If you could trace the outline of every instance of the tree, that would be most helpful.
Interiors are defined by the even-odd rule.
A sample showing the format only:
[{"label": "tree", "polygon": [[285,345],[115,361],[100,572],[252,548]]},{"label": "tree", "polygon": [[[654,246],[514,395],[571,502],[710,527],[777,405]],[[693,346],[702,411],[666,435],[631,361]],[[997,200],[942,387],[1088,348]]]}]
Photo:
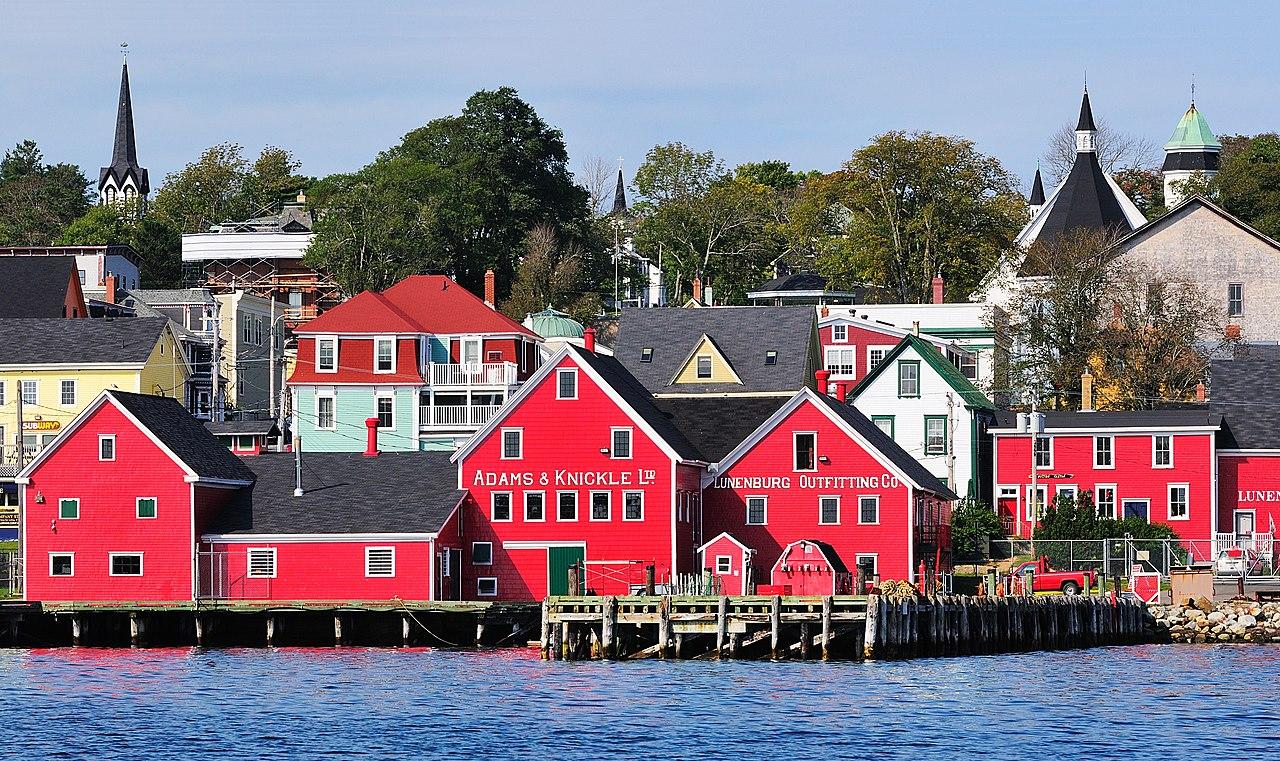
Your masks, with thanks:
[{"label": "tree", "polygon": [[55,239],[63,228],[88,210],[93,200],[88,180],[77,166],[69,164],[46,164],[35,142],[28,140],[18,144],[0,159],[0,245],[47,245]]},{"label": "tree", "polygon": [[575,179],[588,195],[588,206],[594,216],[603,217],[611,211],[616,183],[617,170],[600,156],[589,156],[580,162],[579,171],[575,173]]},{"label": "tree", "polygon": [[135,214],[126,213],[114,205],[98,205],[90,208],[86,213],[66,227],[56,241],[57,245],[106,245],[121,244],[131,246],[139,256],[140,281],[145,287],[154,289],[179,287],[181,276],[181,233],[166,220],[145,214],[139,219]]},{"label": "tree", "polygon": [[849,243],[819,258],[820,269],[835,285],[847,286],[865,282],[883,287],[898,302],[919,303],[930,298],[932,277],[940,273],[947,279],[951,297],[964,300],[1008,248],[1025,220],[1025,201],[1017,191],[1015,180],[995,158],[982,155],[969,140],[927,133],[889,132],[879,136],[869,145],[857,151],[845,165],[842,203],[849,215],[843,229]]},{"label": "tree", "polygon": [[54,242],[56,245],[75,246],[108,245],[133,245],[133,225],[115,205],[98,205],[90,208],[86,213],[69,224]]},{"label": "tree", "polygon": [[168,174],[147,211],[168,221],[183,233],[205,232],[215,224],[242,220],[276,210],[282,201],[294,195],[309,184],[311,180],[296,174],[301,165],[284,149],[267,146],[252,165],[244,156],[242,147],[234,143],[221,143],[205,150],[195,162],[190,163],[181,171]]},{"label": "tree", "polygon": [[1266,133],[1247,138],[1234,136],[1223,139],[1224,148],[1220,171],[1209,185],[1207,193],[1217,198],[1226,210],[1269,236],[1280,236],[1280,134]]},{"label": "tree", "polygon": [[980,500],[969,498],[958,501],[952,514],[951,531],[953,549],[958,556],[967,557],[979,557],[986,551],[988,538],[1002,535],[1002,527],[1000,518],[990,504]]},{"label": "tree", "polygon": [[[1114,130],[1105,120],[1098,120],[1095,147],[1100,165],[1107,174],[1114,174],[1125,169],[1151,168],[1159,165],[1161,154],[1157,146],[1147,138]],[[1046,178],[1051,185],[1057,185],[1069,172],[1077,156],[1075,126],[1065,122],[1052,136],[1048,147],[1043,155]]]},{"label": "tree", "polygon": [[502,306],[503,313],[518,321],[526,315],[549,307],[559,309],[584,322],[599,314],[602,304],[601,296],[592,290],[584,291],[581,271],[583,264],[582,251],[575,246],[562,244],[553,228],[543,225],[530,230],[524,242],[524,249],[510,297]]},{"label": "tree", "polygon": [[1114,178],[1121,189],[1134,203],[1142,214],[1150,221],[1166,213],[1163,176],[1159,168],[1128,168],[1115,173]]},{"label": "tree", "polygon": [[252,214],[256,215],[262,211],[272,211],[280,207],[282,203],[293,199],[314,181],[297,173],[302,164],[288,151],[274,146],[266,146],[244,179],[244,192]]}]

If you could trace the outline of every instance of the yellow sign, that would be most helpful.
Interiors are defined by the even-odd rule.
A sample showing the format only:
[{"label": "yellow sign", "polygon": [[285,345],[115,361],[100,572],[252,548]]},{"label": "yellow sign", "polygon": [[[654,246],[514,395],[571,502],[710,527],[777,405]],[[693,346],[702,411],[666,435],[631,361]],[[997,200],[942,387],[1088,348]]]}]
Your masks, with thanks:
[{"label": "yellow sign", "polygon": [[52,431],[59,430],[61,425],[60,421],[52,420],[41,420],[37,421],[24,421],[22,425],[22,430],[27,431]]}]

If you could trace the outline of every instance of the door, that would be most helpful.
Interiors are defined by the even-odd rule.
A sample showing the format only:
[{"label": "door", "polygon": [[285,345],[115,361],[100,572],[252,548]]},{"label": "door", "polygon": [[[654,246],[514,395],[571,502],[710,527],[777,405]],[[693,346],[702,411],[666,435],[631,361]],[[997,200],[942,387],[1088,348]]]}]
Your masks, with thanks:
[{"label": "door", "polygon": [[1234,525],[1237,545],[1244,546],[1251,540],[1256,528],[1256,517],[1254,511],[1236,511],[1234,514]]},{"label": "door", "polygon": [[1123,508],[1123,515],[1125,518],[1136,517],[1147,521],[1149,517],[1149,500],[1143,499],[1141,500],[1123,500],[1122,504]]},{"label": "door", "polygon": [[[585,548],[581,546],[549,547],[547,551],[548,563],[548,596],[565,595],[582,595],[585,588]],[[569,577],[569,569],[576,565],[579,570],[578,589],[570,592]]]},{"label": "door", "polygon": [[481,359],[482,343],[481,339],[462,339],[462,363],[469,365],[481,364]]}]

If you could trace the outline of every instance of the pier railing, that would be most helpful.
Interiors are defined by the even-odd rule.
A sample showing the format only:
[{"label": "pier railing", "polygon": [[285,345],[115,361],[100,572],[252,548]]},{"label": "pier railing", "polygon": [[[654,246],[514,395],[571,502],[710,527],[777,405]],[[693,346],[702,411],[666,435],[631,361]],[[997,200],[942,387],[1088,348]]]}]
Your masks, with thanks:
[{"label": "pier railing", "polygon": [[1014,561],[1048,556],[1051,566],[1059,570],[1092,571],[1114,577],[1127,577],[1135,567],[1167,576],[1172,568],[1190,565],[1206,565],[1214,563],[1218,555],[1218,548],[1213,540],[1163,539],[1144,539],[1124,537],[1098,540],[1044,540],[1011,538],[992,540],[986,557],[979,561]]}]

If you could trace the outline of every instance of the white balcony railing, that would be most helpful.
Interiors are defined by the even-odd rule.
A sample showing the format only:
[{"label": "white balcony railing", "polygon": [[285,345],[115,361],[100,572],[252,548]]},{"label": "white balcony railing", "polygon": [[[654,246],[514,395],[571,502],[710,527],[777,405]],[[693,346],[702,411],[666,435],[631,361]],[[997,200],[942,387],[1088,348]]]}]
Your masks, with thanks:
[{"label": "white balcony railing", "polygon": [[436,405],[436,406],[419,406],[419,422],[420,428],[428,429],[433,428],[472,428],[477,429],[485,425],[502,405]]},{"label": "white balcony railing", "polygon": [[1256,532],[1251,534],[1217,533],[1215,537],[1214,548],[1215,556],[1226,550],[1234,548],[1240,548],[1252,553],[1265,560],[1270,561],[1273,555],[1274,536],[1268,532]]},{"label": "white balcony railing", "polygon": [[474,387],[478,386],[497,387],[512,387],[518,383],[517,366],[510,362],[498,362],[494,363],[434,364],[429,365],[431,386]]}]

